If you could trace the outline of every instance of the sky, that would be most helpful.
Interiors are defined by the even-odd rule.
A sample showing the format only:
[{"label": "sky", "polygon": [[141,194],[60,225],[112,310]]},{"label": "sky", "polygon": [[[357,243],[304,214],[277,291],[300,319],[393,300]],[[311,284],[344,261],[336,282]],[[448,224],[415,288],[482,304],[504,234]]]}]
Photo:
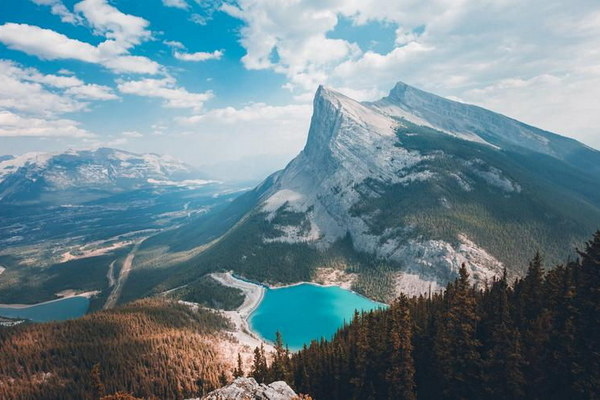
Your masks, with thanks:
[{"label": "sky", "polygon": [[306,141],[314,91],[322,83],[361,101],[384,97],[398,80],[454,100],[480,105],[544,129],[569,136],[600,150],[600,2],[590,0],[306,0],[0,0],[0,154],[19,154],[30,151],[62,151],[68,148],[115,147],[131,151],[169,154],[196,166],[218,169],[228,165],[244,166],[247,174],[260,174],[282,167],[301,150]]}]

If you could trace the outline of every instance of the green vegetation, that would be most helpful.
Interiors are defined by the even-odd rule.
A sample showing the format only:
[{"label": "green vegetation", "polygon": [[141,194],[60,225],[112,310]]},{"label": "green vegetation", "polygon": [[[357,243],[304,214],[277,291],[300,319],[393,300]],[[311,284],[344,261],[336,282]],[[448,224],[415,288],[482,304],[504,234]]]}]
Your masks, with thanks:
[{"label": "green vegetation", "polygon": [[0,282],[0,303],[24,303],[31,304],[55,299],[58,292],[69,289],[84,291],[104,290],[108,287],[107,274],[109,266],[113,261],[117,260],[116,265],[124,258],[131,247],[124,247],[114,252],[100,256],[77,259],[43,268],[19,266],[12,266],[3,273]]},{"label": "green vegetation", "polygon": [[186,301],[202,304],[211,308],[227,310],[234,310],[241,306],[245,298],[243,292],[239,289],[222,285],[218,281],[207,275],[185,286],[170,293],[170,297]]},{"label": "green vegetation", "polygon": [[351,324],[340,329],[331,341],[315,341],[308,347],[262,372],[266,376],[288,376],[296,391],[308,393],[318,399],[366,399],[431,400],[487,399],[510,400],[533,399],[562,400],[566,399],[589,400],[598,399],[600,383],[600,236],[600,230],[579,254],[580,258],[544,273],[542,258],[539,254],[530,262],[526,276],[510,286],[506,274],[484,290],[478,290],[470,285],[466,266],[462,267],[457,280],[449,284],[443,294],[409,299],[403,296],[396,300],[389,309],[357,314]]},{"label": "green vegetation", "polygon": [[172,302],[147,298],[113,310],[95,313],[76,320],[56,323],[22,325],[12,328],[0,328],[0,398],[4,400],[26,400],[59,399],[68,400],[95,399],[117,392],[125,392],[147,399],[178,399],[196,397],[216,388],[222,383],[218,379],[228,369],[214,344],[219,331],[228,327],[228,322],[219,315],[204,309],[193,311],[188,307]]},{"label": "green vegetation", "polygon": [[358,277],[352,286],[352,290],[357,292],[377,301],[384,302],[390,301],[394,297],[395,287],[394,274],[397,270],[389,266],[382,264],[378,264],[372,267],[363,266],[355,269],[349,269],[348,272],[354,272],[358,274]]},{"label": "green vegetation", "polygon": [[[408,231],[399,232],[395,237],[401,242],[410,237],[441,240],[457,245],[459,234],[464,234],[509,267],[511,273],[524,271],[526,264],[522,261],[539,249],[544,251],[550,263],[556,263],[572,255],[569,249],[582,244],[585,239],[600,223],[600,190],[596,178],[549,156],[500,151],[485,145],[464,141],[422,126],[403,121],[405,127],[398,130],[398,145],[409,150],[416,150],[430,157],[414,167],[411,172],[430,172],[434,178],[403,184],[386,185],[369,179],[356,188],[365,194],[364,200],[355,205],[352,211],[355,215],[369,215],[367,221],[372,232],[379,235],[390,228],[408,227]],[[506,180],[490,184],[489,177],[499,171]],[[516,190],[504,190],[501,185],[512,185],[508,182],[516,182],[520,187]],[[369,196],[374,191],[378,196]]]}]

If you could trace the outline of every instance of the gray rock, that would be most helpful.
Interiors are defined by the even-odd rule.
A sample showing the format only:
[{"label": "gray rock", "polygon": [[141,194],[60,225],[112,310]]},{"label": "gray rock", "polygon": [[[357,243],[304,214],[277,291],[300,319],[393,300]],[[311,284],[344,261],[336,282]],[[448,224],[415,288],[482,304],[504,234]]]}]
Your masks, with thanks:
[{"label": "gray rock", "polygon": [[252,378],[237,378],[234,382],[224,387],[214,391],[203,397],[202,400],[290,400],[299,398],[296,394],[285,382],[281,381],[274,382],[268,385],[258,383]]}]

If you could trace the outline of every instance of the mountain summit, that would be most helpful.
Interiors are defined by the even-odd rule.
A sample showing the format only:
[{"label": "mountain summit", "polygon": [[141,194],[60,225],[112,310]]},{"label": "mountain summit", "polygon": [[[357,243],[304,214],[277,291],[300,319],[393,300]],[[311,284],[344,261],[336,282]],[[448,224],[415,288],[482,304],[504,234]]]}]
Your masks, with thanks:
[{"label": "mountain summit", "polygon": [[460,265],[466,263],[475,282],[487,283],[506,268],[511,276],[518,276],[538,249],[551,256],[550,263],[564,261],[571,251],[600,226],[600,153],[573,140],[541,130],[482,108],[448,100],[399,83],[388,96],[376,102],[362,103],[326,87],[319,87],[314,98],[314,111],[305,148],[284,170],[276,173],[238,202],[236,212],[240,212],[239,204],[253,205],[245,215],[219,242],[197,257],[192,264],[233,269],[256,279],[277,282],[318,279],[324,268],[334,267],[353,279],[357,289],[367,292],[374,286],[386,286],[393,292],[420,293],[438,289],[455,278]]}]

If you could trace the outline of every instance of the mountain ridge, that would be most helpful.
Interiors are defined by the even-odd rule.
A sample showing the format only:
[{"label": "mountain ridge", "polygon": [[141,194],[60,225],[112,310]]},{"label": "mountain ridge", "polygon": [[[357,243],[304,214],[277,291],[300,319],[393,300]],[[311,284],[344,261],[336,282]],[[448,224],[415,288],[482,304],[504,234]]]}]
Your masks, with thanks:
[{"label": "mountain ridge", "polygon": [[[600,153],[576,142],[553,134],[517,145],[513,143],[520,135],[529,139],[529,126],[491,111],[446,100],[403,85],[404,91],[414,91],[423,101],[433,98],[438,108],[431,118],[424,107],[418,112],[399,102],[394,109],[382,109],[384,104],[391,105],[389,97],[378,102],[361,103],[324,86],[318,88],[313,102],[314,110],[305,148],[282,170],[272,175],[243,199],[245,215],[213,246],[190,259],[171,282],[182,284],[211,269],[231,269],[255,279],[283,283],[315,278],[322,268],[334,265],[348,273],[356,273],[355,288],[385,286],[391,296],[400,292],[415,294],[438,290],[454,279],[461,264],[466,263],[473,280],[481,286],[500,275],[506,266],[510,277],[520,276],[526,268],[524,260],[531,258],[537,250],[547,250],[550,264],[563,261],[600,225],[600,189],[597,185],[600,173],[582,167],[594,164]],[[462,124],[468,127],[484,126],[487,137],[500,137],[492,144],[471,130],[441,130],[466,117],[464,112],[449,113],[444,126],[435,115],[442,113],[445,103],[474,114]],[[575,146],[562,153],[553,152],[565,139]],[[502,140],[504,126],[512,127],[508,139]],[[578,153],[579,160],[573,162],[570,155]]]},{"label": "mountain ridge", "polygon": [[145,187],[174,186],[199,186],[213,182],[205,179],[198,179],[200,174],[192,167],[171,157],[149,153],[145,154],[138,154],[122,150],[101,147],[96,149],[76,150],[70,149],[64,152],[45,153],[41,152],[28,153],[0,161],[0,201],[6,202],[39,201],[50,200],[62,191],[78,191],[87,190],[92,198],[100,192],[115,193],[126,190],[133,190]]}]

